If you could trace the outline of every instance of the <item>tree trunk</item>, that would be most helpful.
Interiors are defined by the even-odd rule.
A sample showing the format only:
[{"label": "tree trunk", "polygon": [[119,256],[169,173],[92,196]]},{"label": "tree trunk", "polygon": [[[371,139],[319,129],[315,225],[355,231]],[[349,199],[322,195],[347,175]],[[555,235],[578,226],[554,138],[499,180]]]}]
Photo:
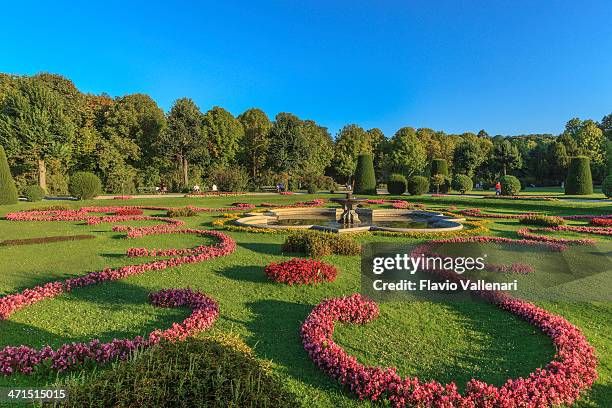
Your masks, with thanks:
[{"label": "tree trunk", "polygon": [[47,191],[46,174],[46,166],[44,160],[40,159],[38,161],[38,179],[39,185],[45,192]]},{"label": "tree trunk", "polygon": [[186,158],[183,158],[182,161],[183,179],[184,187],[186,188],[190,187],[188,185],[188,162]]},{"label": "tree trunk", "polygon": [[505,176],[507,175],[506,170],[506,165],[504,162],[503,167],[503,175]]}]

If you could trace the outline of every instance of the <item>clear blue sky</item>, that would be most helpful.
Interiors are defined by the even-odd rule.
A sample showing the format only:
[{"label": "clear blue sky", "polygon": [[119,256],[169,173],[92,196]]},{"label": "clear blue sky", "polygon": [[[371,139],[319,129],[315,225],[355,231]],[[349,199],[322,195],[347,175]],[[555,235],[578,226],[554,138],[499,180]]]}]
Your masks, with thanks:
[{"label": "clear blue sky", "polygon": [[612,111],[612,1],[265,1],[135,2],[125,0],[81,3],[15,1],[3,4],[0,19],[0,72],[29,75],[41,71],[59,73],[71,78],[82,91],[118,95],[140,92],[150,94],[166,111],[177,97],[190,96],[204,110],[218,104],[237,114],[252,106],[263,108],[271,117],[282,110],[318,121],[333,132],[346,123],[357,123],[365,127],[380,127],[389,136],[401,126],[429,127],[450,132],[477,131],[483,127],[492,134],[560,132],[566,120],[576,116],[598,120]]}]

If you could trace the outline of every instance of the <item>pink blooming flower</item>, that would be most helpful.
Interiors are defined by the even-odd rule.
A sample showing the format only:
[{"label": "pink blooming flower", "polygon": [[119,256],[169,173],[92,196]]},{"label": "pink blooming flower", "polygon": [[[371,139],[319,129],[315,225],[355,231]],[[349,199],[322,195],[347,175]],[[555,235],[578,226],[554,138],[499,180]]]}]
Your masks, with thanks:
[{"label": "pink blooming flower", "polygon": [[[435,381],[424,382],[416,378],[402,378],[394,367],[384,368],[363,365],[333,341],[335,322],[366,324],[379,316],[378,304],[358,294],[325,300],[314,308],[301,327],[302,343],[312,361],[329,376],[343,385],[360,399],[374,401],[386,399],[395,407],[505,407],[546,407],[573,403],[582,391],[590,387],[597,377],[596,367],[597,363],[593,348],[580,331],[566,320],[534,305],[498,292],[482,292],[481,296],[502,309],[514,314],[534,325],[550,337],[557,349],[555,357],[546,367],[538,369],[525,378],[510,379],[499,388],[474,379],[469,382],[463,395],[459,393],[455,383],[441,384]],[[464,279],[455,273],[453,279]]]},{"label": "pink blooming flower", "polygon": [[612,227],[612,217],[610,218],[592,218],[590,221],[591,224],[596,226],[607,227]]},{"label": "pink blooming flower", "polygon": [[[527,239],[541,242],[562,244],[577,245],[594,245],[595,241],[591,239],[575,239],[561,238],[539,235],[532,233],[535,231],[552,231],[567,230],[565,226],[557,226],[559,227],[539,228],[524,228],[517,230],[517,234],[522,237]],[[571,232],[576,230],[570,229]],[[580,232],[588,232],[586,231],[577,231]]]},{"label": "pink blooming flower", "polygon": [[216,301],[200,292],[193,291],[189,289],[165,289],[149,295],[151,304],[161,307],[188,307],[192,309],[192,314],[181,323],[174,323],[171,328],[164,330],[156,330],[152,332],[145,338],[138,336],[132,339],[114,339],[106,344],[97,339],[92,340],[88,343],[75,343],[65,344],[55,350],[47,346],[37,349],[26,346],[8,346],[0,350],[0,373],[6,376],[16,373],[32,374],[37,366],[48,365],[51,369],[61,372],[89,361],[93,361],[99,364],[103,364],[117,359],[122,360],[127,358],[133,350],[145,348],[158,343],[163,339],[170,341],[179,341],[211,327],[219,315],[219,307]]},{"label": "pink blooming flower", "polygon": [[482,218],[505,219],[518,219],[537,214],[537,213],[532,212],[516,214],[492,214],[482,213],[480,209],[467,209],[463,210],[459,210],[458,213],[470,217]]},{"label": "pink blooming flower", "polygon": [[[164,217],[150,217],[138,215],[116,215],[122,211],[132,213],[139,209],[160,209],[164,207],[87,207],[79,210],[35,211],[14,213],[7,215],[7,219],[18,221],[68,221],[85,220],[89,223],[111,222],[133,220],[159,220],[167,224],[136,228],[125,226],[115,226],[112,230],[127,231],[128,237],[174,233],[193,234],[215,237],[220,242],[207,246],[203,245],[189,249],[149,250],[142,248],[132,248],[128,250],[128,256],[170,256],[171,258],[135,265],[129,265],[113,269],[109,268],[61,281],[51,282],[0,298],[0,320],[8,319],[15,311],[45,299],[54,297],[81,287],[141,274],[148,271],[156,271],[185,264],[200,262],[232,253],[236,247],[235,241],[222,232],[191,229],[178,229],[184,222]],[[155,305],[163,307],[189,307],[193,309],[192,315],[184,320],[182,324],[175,323],[170,329],[153,331],[147,338],[122,339],[104,343],[94,339],[88,343],[65,344],[55,351],[46,346],[38,350],[27,346],[8,346],[0,351],[0,373],[8,375],[18,372],[30,375],[38,365],[49,364],[51,368],[60,371],[91,360],[102,363],[119,358],[124,359],[135,349],[148,346],[164,339],[173,341],[182,339],[196,332],[210,327],[218,315],[218,306],[213,300],[200,293],[185,289],[169,289],[151,295],[151,302]],[[115,215],[96,217],[89,213],[115,213]]]},{"label": "pink blooming flower", "polygon": [[269,279],[276,282],[285,283],[291,285],[298,284],[314,284],[327,281],[331,282],[335,280],[337,273],[337,269],[333,266],[316,260],[310,259],[293,258],[291,260],[280,263],[271,263],[265,268],[265,272]]}]

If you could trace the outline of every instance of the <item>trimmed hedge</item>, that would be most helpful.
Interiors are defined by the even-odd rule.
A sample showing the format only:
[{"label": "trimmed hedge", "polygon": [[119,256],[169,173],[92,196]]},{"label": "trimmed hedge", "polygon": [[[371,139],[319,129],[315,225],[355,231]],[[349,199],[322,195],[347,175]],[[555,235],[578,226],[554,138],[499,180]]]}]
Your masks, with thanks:
[{"label": "trimmed hedge", "polygon": [[184,207],[186,208],[172,208],[168,210],[166,215],[171,218],[178,217],[189,217],[196,216],[197,212],[190,208]]},{"label": "trimmed hedge", "polygon": [[593,185],[589,159],[587,156],[576,156],[571,159],[568,171],[568,173],[565,185],[565,194],[570,195],[588,195],[593,193]]},{"label": "trimmed hedge", "polygon": [[500,177],[499,181],[501,185],[501,194],[503,195],[514,196],[518,194],[521,190],[521,183],[517,177],[509,175]]},{"label": "trimmed hedge", "polygon": [[400,174],[391,174],[387,183],[387,188],[389,193],[393,195],[401,195],[405,193],[407,189],[407,181],[406,177]]},{"label": "trimmed hedge", "polygon": [[70,377],[54,385],[68,389],[69,398],[55,405],[65,407],[143,407],[151,408],[174,407],[278,407],[299,406],[295,396],[289,392],[280,379],[274,375],[268,363],[260,361],[236,334],[225,334],[201,339],[191,338],[181,342],[167,343],[136,353],[127,361],[115,364],[113,369],[91,374],[84,371],[79,375]]},{"label": "trimmed hedge", "polygon": [[361,194],[376,195],[376,180],[375,175],[372,155],[368,154],[363,154],[358,157],[357,166],[355,174],[355,184],[354,193]]},{"label": "trimmed hedge", "polygon": [[429,185],[430,187],[429,181],[426,177],[420,176],[412,176],[408,181],[407,188],[408,192],[412,195],[421,195],[425,193],[429,190]]},{"label": "trimmed hedge", "polygon": [[71,177],[69,187],[70,194],[81,200],[93,198],[100,194],[102,187],[99,177],[92,173],[88,172],[77,172]]},{"label": "trimmed hedge", "polygon": [[556,216],[536,215],[531,215],[518,219],[521,224],[538,226],[547,227],[553,227],[563,225],[566,221],[561,217]]},{"label": "trimmed hedge", "polygon": [[67,236],[54,236],[34,238],[18,239],[0,241],[0,246],[15,246],[36,244],[45,243],[49,243],[69,241],[73,241],[90,239],[94,239],[96,237],[93,235],[71,235]]},{"label": "trimmed hedge", "polygon": [[291,234],[287,237],[281,248],[283,253],[304,253],[314,258],[335,254],[342,255],[359,255],[361,252],[361,245],[351,237],[335,233],[312,231],[300,231]]},{"label": "trimmed hedge", "polygon": [[430,173],[432,177],[433,176],[437,174],[440,174],[444,176],[448,176],[449,174],[447,161],[444,159],[433,159],[431,165],[431,169]]},{"label": "trimmed hedge", "polygon": [[4,149],[0,144],[0,205],[9,204],[14,204],[18,202],[18,198],[16,186],[11,174]]},{"label": "trimmed hedge", "polygon": [[609,175],[605,178],[604,179],[602,183],[602,191],[605,196],[609,198],[612,197],[612,174],[610,175]]},{"label": "trimmed hedge", "polygon": [[461,192],[461,194],[465,194],[465,192],[472,190],[473,186],[473,181],[469,176],[461,174],[456,174],[453,178],[451,183],[452,189]]},{"label": "trimmed hedge", "polygon": [[44,198],[45,194],[44,190],[38,185],[31,185],[25,188],[24,195],[28,201],[32,202],[36,202],[40,201]]}]

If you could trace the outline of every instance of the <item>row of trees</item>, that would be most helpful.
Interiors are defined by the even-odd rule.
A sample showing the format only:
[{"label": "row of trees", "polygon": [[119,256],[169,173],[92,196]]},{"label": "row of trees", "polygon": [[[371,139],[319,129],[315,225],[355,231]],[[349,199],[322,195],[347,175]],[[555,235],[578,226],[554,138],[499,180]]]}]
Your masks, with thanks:
[{"label": "row of trees", "polygon": [[484,130],[478,133],[450,134],[430,129],[401,128],[389,139],[378,128],[366,130],[355,124],[344,126],[333,139],[328,130],[311,120],[303,120],[290,113],[280,113],[272,120],[260,109],[250,109],[236,117],[219,106],[204,112],[189,98],[179,98],[165,114],[148,95],[138,94],[112,98],[107,95],[82,94],[67,78],[50,74],[21,77],[0,74],[0,144],[5,148],[19,191],[35,182],[51,194],[66,194],[69,175],[81,171],[93,172],[101,178],[106,192],[129,193],[139,187],[165,186],[172,190],[190,189],[195,184],[209,185],[221,179],[234,179],[239,186],[253,189],[282,182],[291,187],[329,183],[330,177],[339,183],[353,182],[359,154],[371,154],[374,159],[375,178],[382,183],[394,172],[406,176],[429,175],[432,159],[446,159],[452,173],[469,175],[477,182],[491,183],[499,176],[511,173],[522,179],[525,184],[557,185],[565,178],[570,156],[581,154],[589,156],[595,181],[601,181],[612,165],[612,114],[599,121],[571,119],[562,135],[489,136]]}]

